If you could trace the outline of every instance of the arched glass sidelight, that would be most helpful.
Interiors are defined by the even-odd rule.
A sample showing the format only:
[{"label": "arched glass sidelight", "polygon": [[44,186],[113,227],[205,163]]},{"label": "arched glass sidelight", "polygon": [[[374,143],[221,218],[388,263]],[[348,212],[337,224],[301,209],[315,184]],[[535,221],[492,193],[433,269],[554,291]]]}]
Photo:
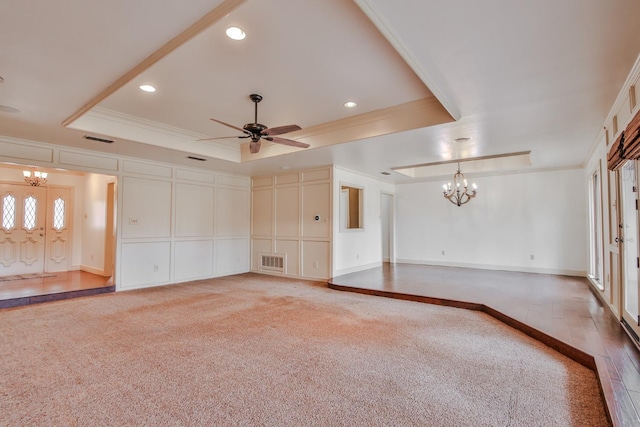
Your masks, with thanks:
[{"label": "arched glass sidelight", "polygon": [[54,200],[53,215],[53,228],[59,231],[63,229],[65,225],[65,200],[60,197]]},{"label": "arched glass sidelight", "polygon": [[10,230],[14,228],[16,219],[15,217],[16,213],[16,200],[14,196],[10,194],[6,194],[2,200],[2,227],[6,230]]},{"label": "arched glass sidelight", "polygon": [[27,230],[32,230],[36,227],[37,209],[37,199],[31,195],[24,199],[24,228]]}]

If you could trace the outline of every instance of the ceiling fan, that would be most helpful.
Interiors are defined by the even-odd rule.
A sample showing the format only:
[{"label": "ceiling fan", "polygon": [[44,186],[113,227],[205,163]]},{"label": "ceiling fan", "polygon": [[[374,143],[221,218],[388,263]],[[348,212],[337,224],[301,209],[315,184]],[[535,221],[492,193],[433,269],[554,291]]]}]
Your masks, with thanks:
[{"label": "ceiling fan", "polygon": [[[236,137],[239,138],[250,138],[250,153],[258,153],[260,149],[261,139],[280,144],[303,148],[309,148],[309,144],[275,136],[280,135],[299,130],[302,128],[297,125],[289,125],[270,128],[262,124],[258,123],[257,118],[258,103],[264,98],[260,95],[252,93],[249,97],[255,105],[255,111],[254,122],[246,124],[241,128],[235,126],[213,118],[209,119],[213,121],[242,132],[244,135]],[[221,137],[201,139],[198,141],[233,138],[237,136],[228,136],[226,137]]]}]

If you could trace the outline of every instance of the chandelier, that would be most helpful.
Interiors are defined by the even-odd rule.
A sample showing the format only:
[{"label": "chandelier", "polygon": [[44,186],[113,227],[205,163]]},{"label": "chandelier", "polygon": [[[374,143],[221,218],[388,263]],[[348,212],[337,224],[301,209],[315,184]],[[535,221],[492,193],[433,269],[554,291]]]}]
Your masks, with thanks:
[{"label": "chandelier", "polygon": [[25,182],[26,182],[32,186],[41,186],[47,182],[48,173],[38,171],[34,169],[31,171],[26,171],[28,170],[23,171],[24,178]]},{"label": "chandelier", "polygon": [[458,169],[454,177],[453,182],[453,186],[451,182],[443,185],[443,196],[455,205],[460,206],[469,202],[472,198],[476,197],[477,191],[477,187],[475,183],[472,183],[472,189],[470,194],[468,190],[468,183],[460,169],[460,165],[458,162]]}]

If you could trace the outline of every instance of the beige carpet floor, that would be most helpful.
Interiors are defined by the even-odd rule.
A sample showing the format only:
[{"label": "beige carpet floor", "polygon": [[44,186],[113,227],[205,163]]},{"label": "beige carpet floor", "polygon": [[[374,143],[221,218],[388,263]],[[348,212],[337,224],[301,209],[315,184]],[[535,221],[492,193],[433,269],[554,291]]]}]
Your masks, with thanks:
[{"label": "beige carpet floor", "polygon": [[246,274],[233,277],[0,310],[0,424],[10,426],[52,425],[56,426],[193,425],[226,426],[608,426],[594,373],[483,313],[329,290],[324,284]]}]

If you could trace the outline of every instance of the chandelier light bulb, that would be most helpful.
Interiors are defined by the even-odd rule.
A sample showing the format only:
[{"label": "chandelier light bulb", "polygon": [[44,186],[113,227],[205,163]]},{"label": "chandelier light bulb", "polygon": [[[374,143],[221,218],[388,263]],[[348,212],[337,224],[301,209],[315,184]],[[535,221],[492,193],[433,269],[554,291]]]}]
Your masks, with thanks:
[{"label": "chandelier light bulb", "polygon": [[41,172],[34,169],[32,171],[26,170],[23,171],[23,174],[25,182],[32,186],[41,186],[47,182],[48,174],[47,172]]}]

